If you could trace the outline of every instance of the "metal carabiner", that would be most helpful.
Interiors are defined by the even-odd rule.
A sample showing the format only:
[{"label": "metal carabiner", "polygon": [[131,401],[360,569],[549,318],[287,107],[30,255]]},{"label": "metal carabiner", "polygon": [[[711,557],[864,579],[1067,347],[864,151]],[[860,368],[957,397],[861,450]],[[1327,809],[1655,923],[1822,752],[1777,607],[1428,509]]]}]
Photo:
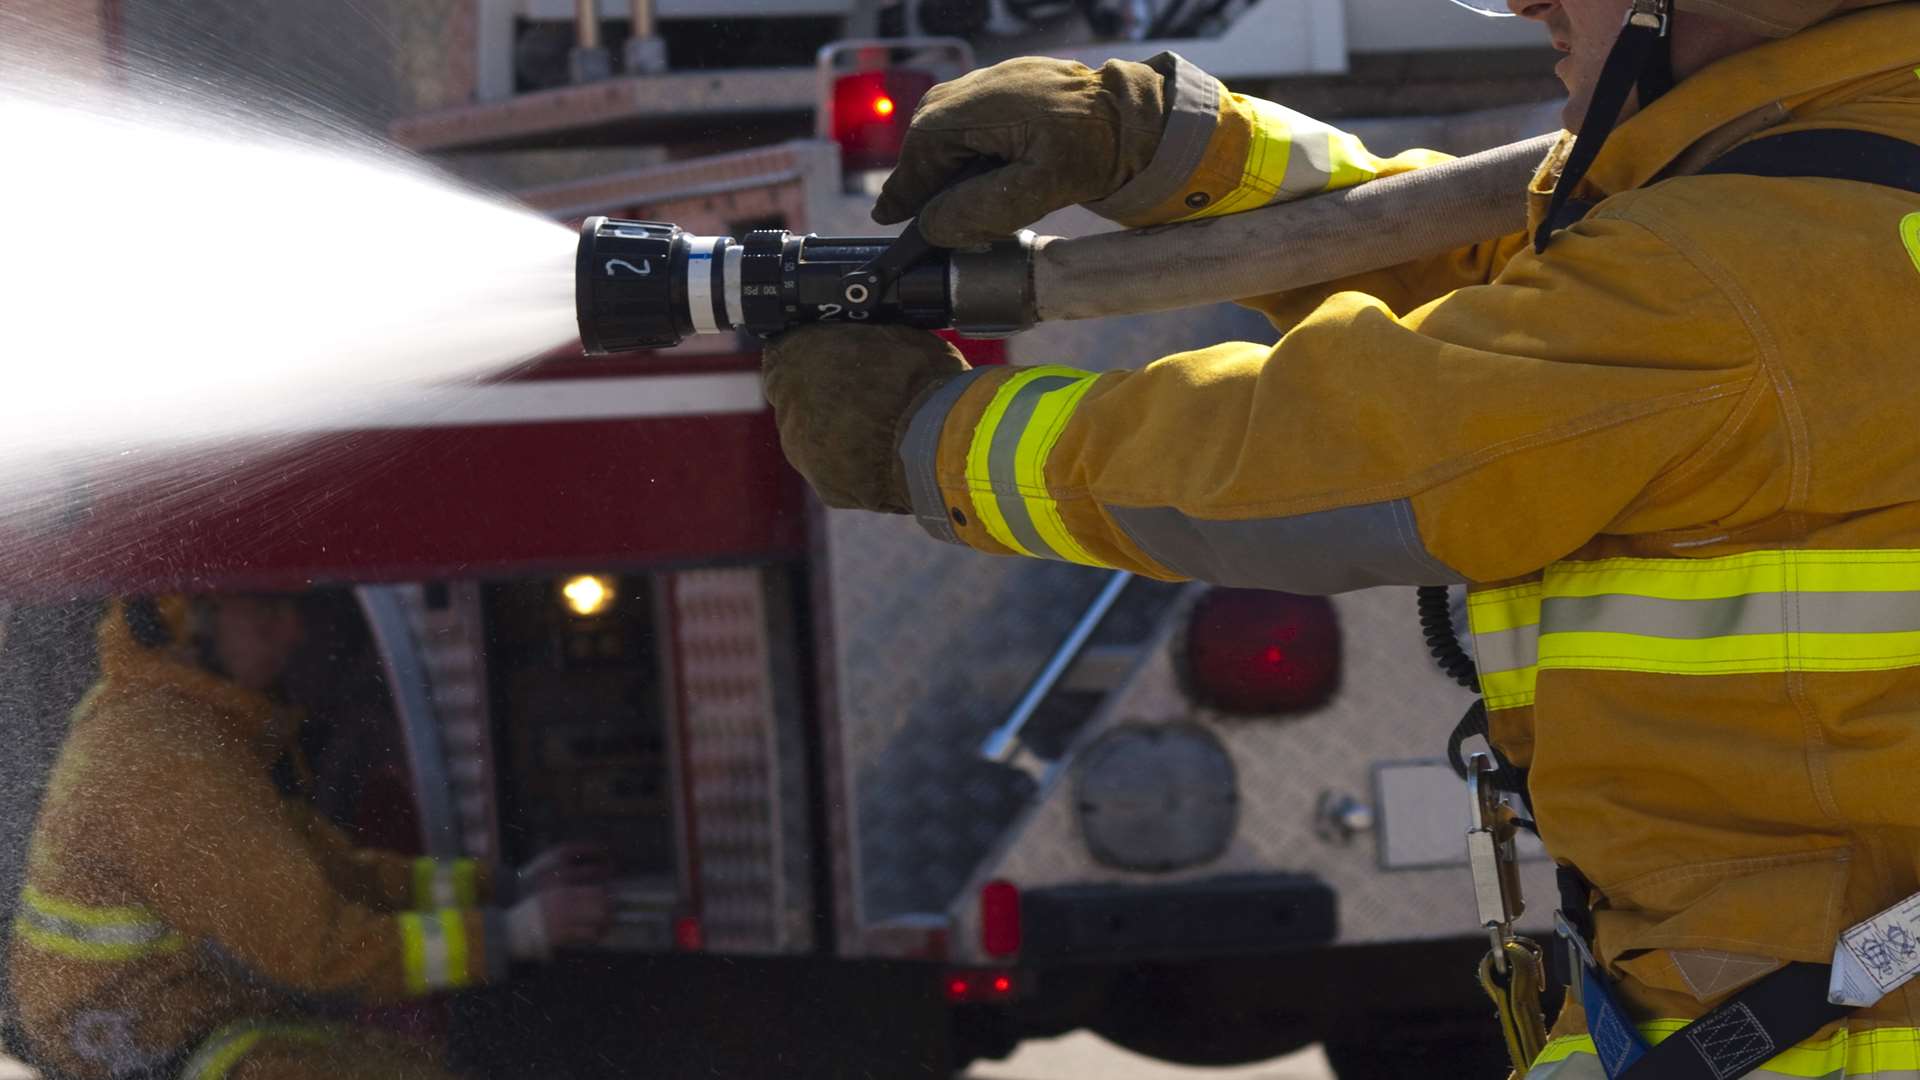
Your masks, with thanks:
[{"label": "metal carabiner", "polygon": [[[1548,1035],[1541,999],[1546,976],[1542,950],[1539,945],[1526,937],[1511,937],[1499,950],[1491,952],[1481,961],[1478,980],[1496,1008],[1504,1040],[1517,1076],[1523,1076],[1544,1048]],[[1496,971],[1496,955],[1502,960]]]},{"label": "metal carabiner", "polygon": [[1526,911],[1520,881],[1517,849],[1518,815],[1489,782],[1497,767],[1489,755],[1477,752],[1469,758],[1467,782],[1471,817],[1466,840],[1481,928],[1488,933],[1494,967],[1504,973],[1506,966],[1506,944],[1514,939],[1511,923]]}]

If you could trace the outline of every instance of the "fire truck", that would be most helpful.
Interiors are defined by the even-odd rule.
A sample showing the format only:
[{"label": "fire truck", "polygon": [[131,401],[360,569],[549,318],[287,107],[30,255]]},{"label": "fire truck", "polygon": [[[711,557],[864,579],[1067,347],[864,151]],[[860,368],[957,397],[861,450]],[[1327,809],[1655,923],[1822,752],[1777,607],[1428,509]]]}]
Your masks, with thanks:
[{"label": "fire truck", "polygon": [[[591,359],[565,351],[420,414],[260,453],[190,515],[160,511],[137,490],[76,494],[37,544],[59,544],[66,573],[0,580],[14,609],[0,665],[65,673],[41,686],[43,715],[84,684],[89,597],[167,589],[305,589],[313,647],[290,681],[307,696],[326,809],[373,844],[516,863],[554,841],[591,838],[613,853],[618,918],[606,943],[433,1015],[463,1061],[489,1075],[940,1075],[1030,1039],[1086,1028],[1142,1054],[1193,1064],[1252,1062],[1320,1041],[1342,1077],[1501,1070],[1504,1058],[1474,971],[1484,949],[1463,842],[1469,803],[1440,750],[1471,697],[1431,663],[1408,589],[1316,598],[1171,584],[1053,563],[993,559],[928,541],[911,520],[822,510],[781,457],[751,337],[714,334],[666,352]],[[1144,55],[1163,46],[1149,31],[1193,30],[1175,44],[1229,76],[1337,75],[1349,57],[1328,30],[1255,62],[1237,33],[1281,34],[1341,4],[1209,4],[1206,19],[1108,25],[1125,40],[1083,40],[1112,5],[779,3],[478,1],[462,7],[473,100],[396,120],[392,138],[455,168],[484,154],[495,178],[539,171],[498,163],[557,149],[574,155],[513,195],[563,222],[598,214],[673,222],[705,236],[776,227],[828,235],[874,234],[865,213],[920,93],[978,63],[974,45],[1003,23],[1057,30],[1051,51]],[[960,341],[974,363],[1137,364],[1183,347],[1275,334],[1257,314],[1226,308],[1040,328],[1013,341]],[[1470,149],[1547,129],[1549,113],[1516,106],[1477,114],[1348,124],[1370,141]],[[1536,933],[1554,892],[1549,863],[1535,847],[1522,863]],[[1070,211],[1038,226],[1059,234],[1103,227]],[[1356,3],[1341,25],[1362,30],[1385,19]]]}]

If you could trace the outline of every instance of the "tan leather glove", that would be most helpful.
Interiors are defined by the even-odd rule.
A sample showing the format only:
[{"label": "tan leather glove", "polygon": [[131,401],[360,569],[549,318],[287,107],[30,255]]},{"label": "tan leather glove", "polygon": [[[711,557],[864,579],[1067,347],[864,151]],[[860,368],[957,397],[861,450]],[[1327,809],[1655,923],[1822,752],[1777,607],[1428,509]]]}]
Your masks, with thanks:
[{"label": "tan leather glove", "polygon": [[[878,224],[894,224],[917,216],[926,239],[945,247],[968,247],[1005,237],[1059,208],[1103,199],[1119,190],[1151,161],[1166,127],[1166,80],[1173,70],[1174,58],[1165,53],[1146,63],[1111,60],[1095,71],[1075,62],[1038,57],[1015,58],[932,88],[916,111],[903,143],[900,161],[886,182],[871,216]],[[955,184],[954,179],[981,158],[1006,164]]]},{"label": "tan leather glove", "polygon": [[897,513],[911,512],[911,501],[897,447],[916,406],[924,396],[969,367],[954,347],[929,332],[903,326],[830,323],[801,327],[771,340],[763,353],[764,392],[773,407],[784,453],[829,507]]}]

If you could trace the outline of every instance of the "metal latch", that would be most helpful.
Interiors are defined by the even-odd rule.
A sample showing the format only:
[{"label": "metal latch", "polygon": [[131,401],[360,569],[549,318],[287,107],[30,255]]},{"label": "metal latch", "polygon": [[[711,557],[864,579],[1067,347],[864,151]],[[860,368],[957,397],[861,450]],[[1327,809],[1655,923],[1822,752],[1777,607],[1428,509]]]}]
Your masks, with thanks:
[{"label": "metal latch", "polygon": [[1517,851],[1518,813],[1500,795],[1490,780],[1496,768],[1490,756],[1478,752],[1469,759],[1467,783],[1471,807],[1470,827],[1466,837],[1480,925],[1488,934],[1499,967],[1504,970],[1504,945],[1513,938],[1512,924],[1525,910],[1520,879]]},{"label": "metal latch", "polygon": [[1467,782],[1471,808],[1467,843],[1479,918],[1492,946],[1479,967],[1479,981],[1498,1011],[1504,1041],[1517,1073],[1523,1076],[1546,1043],[1546,1026],[1540,1001],[1546,975],[1543,954],[1536,942],[1513,934],[1512,923],[1525,911],[1517,853],[1518,813],[1495,789],[1491,779],[1497,768],[1489,755],[1476,752],[1469,760]]}]

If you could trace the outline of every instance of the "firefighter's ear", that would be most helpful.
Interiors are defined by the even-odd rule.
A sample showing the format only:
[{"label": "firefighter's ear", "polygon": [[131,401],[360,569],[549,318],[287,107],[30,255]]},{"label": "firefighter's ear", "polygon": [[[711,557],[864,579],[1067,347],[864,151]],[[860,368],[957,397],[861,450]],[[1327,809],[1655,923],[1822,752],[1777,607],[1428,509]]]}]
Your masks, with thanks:
[{"label": "firefighter's ear", "polygon": [[149,648],[160,648],[171,643],[172,633],[163,616],[155,599],[147,596],[128,597],[122,604],[123,616],[133,640],[139,645]]}]

